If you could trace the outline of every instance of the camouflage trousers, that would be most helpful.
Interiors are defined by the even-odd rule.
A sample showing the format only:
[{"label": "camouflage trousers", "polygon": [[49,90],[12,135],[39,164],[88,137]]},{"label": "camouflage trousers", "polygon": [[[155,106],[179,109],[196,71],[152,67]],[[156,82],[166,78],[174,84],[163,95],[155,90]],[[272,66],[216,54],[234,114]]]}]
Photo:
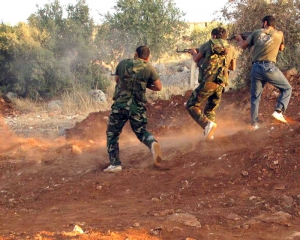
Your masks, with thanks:
[{"label": "camouflage trousers", "polygon": [[[202,82],[192,93],[186,104],[186,107],[191,117],[204,129],[208,121],[209,120],[215,122],[215,111],[219,106],[221,100],[221,96],[224,88],[222,85],[217,84],[213,82]],[[203,113],[202,110],[203,106],[206,101]]]},{"label": "camouflage trousers", "polygon": [[110,163],[112,165],[122,165],[119,156],[119,137],[125,124],[129,120],[132,129],[135,134],[139,140],[143,143],[150,149],[153,142],[156,141],[153,135],[145,129],[148,121],[146,114],[146,108],[141,106],[135,106],[133,109],[129,110],[124,109],[112,108],[112,111],[109,117],[107,131],[106,130],[107,140],[107,149],[109,157]]}]

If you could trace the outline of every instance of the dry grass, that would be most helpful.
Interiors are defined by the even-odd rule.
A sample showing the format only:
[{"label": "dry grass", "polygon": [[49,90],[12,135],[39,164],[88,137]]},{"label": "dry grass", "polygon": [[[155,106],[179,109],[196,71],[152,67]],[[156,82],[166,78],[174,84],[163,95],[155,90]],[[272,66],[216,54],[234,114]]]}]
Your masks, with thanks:
[{"label": "dry grass", "polygon": [[[55,100],[60,100],[63,104],[57,109],[53,110],[48,107],[48,102],[38,102],[27,99],[14,99],[14,104],[17,109],[22,112],[38,112],[42,111],[49,112],[55,112],[56,114],[67,115],[75,115],[77,114],[86,115],[92,112],[104,111],[109,110],[113,102],[112,98],[115,87],[115,83],[113,83],[105,89],[107,102],[97,102],[90,96],[88,92],[79,86],[73,86],[73,90],[67,91]],[[159,62],[164,62],[163,74],[159,71],[164,86],[163,87],[162,91],[158,92],[147,90],[146,95],[150,102],[159,99],[168,100],[174,95],[184,95],[186,91],[190,89],[188,77],[191,75],[187,72],[178,72],[177,69],[178,65],[185,66],[189,65],[189,57],[185,54],[179,54],[174,56],[166,56]]]},{"label": "dry grass", "polygon": [[[55,110],[49,109],[47,103],[43,102],[37,102],[27,99],[13,99],[13,103],[15,108],[19,111],[24,113],[35,112],[53,112],[59,115],[75,115],[77,114],[86,115],[92,112],[105,111],[110,110],[110,107],[113,102],[112,98],[114,87],[113,83],[107,90],[106,98],[107,96],[107,102],[96,102],[85,90],[79,89],[64,93],[61,97],[62,104],[61,108]],[[172,95],[183,95],[188,90],[188,86],[173,85],[164,87],[161,92],[155,92],[148,89],[146,94],[148,101],[155,101],[159,99],[167,100],[171,98]]]},{"label": "dry grass", "polygon": [[67,115],[71,115],[80,113],[81,114],[86,114],[91,112],[104,111],[109,109],[109,106],[111,102],[109,97],[107,102],[98,102],[93,99],[87,92],[81,89],[76,89],[71,92],[67,92],[61,96],[61,100],[63,103],[62,108],[62,112]]},{"label": "dry grass", "polygon": [[13,98],[12,101],[13,104],[15,109],[21,112],[26,112],[24,113],[31,112],[38,112],[45,111],[46,107],[47,109],[46,103],[42,102],[39,102],[28,99],[18,98]]},{"label": "dry grass", "polygon": [[92,112],[103,111],[110,109],[110,105],[112,104],[112,98],[107,96],[107,102],[98,102],[93,99],[89,94],[89,93],[83,90],[78,88],[79,89],[74,89],[70,92],[66,92],[62,95],[61,95],[59,100],[62,102],[62,105],[54,109],[49,107],[47,102],[39,102],[28,99],[17,98],[11,99],[15,109],[22,113],[32,113],[47,112],[51,112],[56,115],[74,115],[78,114],[85,115]]}]

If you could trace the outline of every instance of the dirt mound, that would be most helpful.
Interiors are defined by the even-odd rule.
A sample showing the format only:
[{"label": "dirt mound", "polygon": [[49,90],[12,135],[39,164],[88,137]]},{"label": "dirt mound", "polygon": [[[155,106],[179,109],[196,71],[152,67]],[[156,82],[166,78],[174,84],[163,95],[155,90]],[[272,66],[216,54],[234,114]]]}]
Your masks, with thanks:
[{"label": "dirt mound", "polygon": [[271,116],[279,92],[267,84],[260,106],[261,127],[255,131],[248,129],[250,118],[249,90],[233,91],[225,92],[217,115],[218,127],[213,141],[203,141],[203,130],[195,124],[184,108],[184,104],[191,92],[181,96],[174,96],[168,101],[158,100],[148,105],[149,130],[153,132],[162,146],[164,158],[162,169],[153,169],[151,155],[148,149],[138,141],[127,124],[120,138],[120,154],[124,170],[115,174],[105,174],[101,171],[108,165],[105,135],[108,112],[91,113],[88,117],[67,131],[67,141],[61,138],[52,142],[35,139],[15,142],[14,147],[0,150],[0,236],[4,239],[96,239],[177,240],[220,239],[224,240],[239,239],[249,240],[258,239],[297,239],[300,235],[300,194],[299,190],[300,166],[299,158],[300,150],[299,76],[294,75],[289,77],[294,90],[287,113],[289,124],[275,122]]},{"label": "dirt mound", "polygon": [[[192,120],[185,109],[184,104],[192,91],[188,91],[185,96],[175,95],[177,96],[172,96],[170,100],[158,100],[151,103],[147,103],[147,114],[149,123],[148,126],[149,131],[156,135],[164,135],[169,134],[172,132],[180,130],[185,127],[183,123],[186,123],[187,126],[194,124]],[[76,123],[74,127],[66,130],[66,135],[67,139],[75,141],[86,141],[90,140],[94,141],[98,141],[104,137],[107,126],[107,122],[110,112],[111,111],[101,111],[99,112],[91,113],[88,117],[81,122]],[[130,126],[127,123],[123,130],[128,133],[131,132]]]},{"label": "dirt mound", "polygon": [[[184,96],[177,95],[171,96],[170,100],[157,100],[147,104],[148,128],[155,136],[161,136],[168,135],[194,128],[201,130],[198,125],[194,122],[188,114],[184,106],[192,91],[192,90],[186,92]],[[76,124],[74,128],[66,130],[66,138],[75,141],[82,140],[86,141],[90,140],[95,141],[102,139],[105,134],[108,118],[110,111],[101,112],[92,113],[84,120]],[[221,121],[221,126],[223,121],[231,117],[233,111],[239,112],[238,117],[241,122],[249,124],[250,120],[250,102],[249,89],[247,88],[238,91],[232,90],[224,93],[220,108],[217,111],[217,122]],[[279,91],[271,85],[266,84],[260,105],[260,120],[264,123],[271,123],[270,115],[274,110],[274,106],[279,93]],[[293,92],[289,107],[287,114],[290,121],[299,121],[300,117],[297,111],[293,111],[294,108],[298,106],[300,95],[299,84],[300,86],[300,75],[294,74],[294,70],[290,70],[284,72],[293,88]],[[126,124],[124,131],[128,134],[131,130],[128,124]]]}]

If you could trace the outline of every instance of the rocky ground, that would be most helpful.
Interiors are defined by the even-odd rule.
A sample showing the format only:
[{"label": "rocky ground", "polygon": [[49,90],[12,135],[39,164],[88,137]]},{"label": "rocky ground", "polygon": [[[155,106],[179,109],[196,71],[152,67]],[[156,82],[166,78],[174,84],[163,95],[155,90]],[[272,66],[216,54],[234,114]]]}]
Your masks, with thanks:
[{"label": "rocky ground", "polygon": [[[159,239],[170,240],[215,239],[224,240],[241,239],[245,240],[262,239],[300,239],[300,191],[299,187],[300,167],[300,132],[299,91],[300,79],[297,75],[288,77],[294,90],[287,114],[288,124],[276,122],[271,116],[278,92],[270,86],[265,88],[260,108],[261,127],[254,131],[249,129],[249,91],[245,90],[225,92],[217,116],[218,127],[213,141],[203,141],[203,132],[187,114],[184,104],[190,92],[182,96],[177,95],[168,100],[158,100],[148,104],[149,129],[156,137],[161,144],[164,156],[164,163],[161,169],[153,168],[151,155],[148,149],[136,139],[127,124],[120,139],[123,171],[115,174],[105,174],[101,171],[109,164],[105,146],[105,134],[108,112],[95,112],[84,118],[77,116],[62,116],[50,117],[47,113],[33,114],[14,113],[12,104],[3,100],[1,104],[0,189],[0,239],[108,239],[149,240]],[[64,128],[70,128],[62,133]]]}]

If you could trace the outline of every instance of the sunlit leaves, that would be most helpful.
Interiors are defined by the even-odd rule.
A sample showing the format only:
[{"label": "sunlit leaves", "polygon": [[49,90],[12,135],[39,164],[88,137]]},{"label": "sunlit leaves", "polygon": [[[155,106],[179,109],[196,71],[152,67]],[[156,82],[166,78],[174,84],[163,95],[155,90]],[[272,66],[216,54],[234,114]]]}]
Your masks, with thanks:
[{"label": "sunlit leaves", "polygon": [[[300,1],[284,0],[230,0],[222,10],[222,14],[225,21],[230,23],[230,30],[231,34],[242,33],[242,32],[251,31],[262,27],[261,21],[264,16],[271,14],[275,16],[277,23],[276,28],[284,32],[285,42],[286,47],[284,52],[278,56],[278,66],[282,69],[286,69],[294,67],[299,68],[300,66],[300,62],[298,56],[295,52],[299,52],[300,34]],[[239,79],[245,79],[249,72],[251,67],[250,55],[249,51],[245,51],[239,58],[240,70],[243,76]]]},{"label": "sunlit leaves", "polygon": [[168,52],[168,46],[172,46],[181,37],[181,33],[185,30],[186,24],[180,19],[185,15],[176,6],[173,0],[119,0],[114,8],[115,12],[112,14],[108,13],[104,16],[105,20],[105,24],[109,24],[110,28],[115,30],[121,33],[120,36],[123,41],[123,48],[128,48],[129,46],[132,53],[138,45],[148,45],[152,51],[152,55],[155,57],[159,57],[163,53]]},{"label": "sunlit leaves", "polygon": [[0,59],[0,83],[6,91],[16,91],[20,96],[31,97],[42,97],[56,95],[69,88],[74,84],[79,84],[89,89],[100,84],[96,83],[99,79],[98,71],[94,71],[95,67],[92,64],[95,59],[95,46],[93,42],[95,33],[95,27],[93,21],[89,15],[89,9],[84,0],[77,0],[76,4],[64,6],[57,0],[43,6],[39,6],[36,12],[30,16],[28,20],[29,24],[22,23],[10,29],[5,26],[7,29],[0,32],[0,38],[4,39],[0,43],[0,48],[2,59]]}]

